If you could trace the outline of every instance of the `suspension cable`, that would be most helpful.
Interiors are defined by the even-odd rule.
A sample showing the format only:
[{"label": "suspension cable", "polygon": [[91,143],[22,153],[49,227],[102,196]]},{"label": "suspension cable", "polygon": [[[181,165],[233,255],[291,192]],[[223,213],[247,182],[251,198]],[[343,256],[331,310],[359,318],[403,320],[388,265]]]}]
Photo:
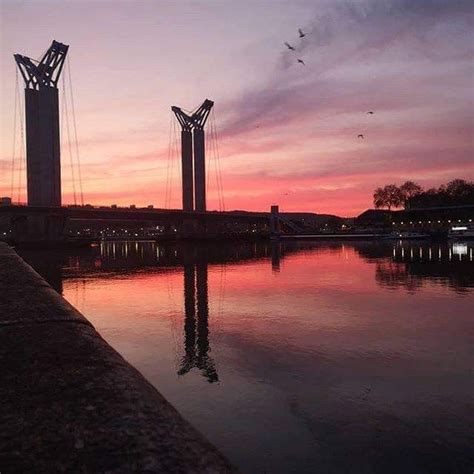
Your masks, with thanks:
[{"label": "suspension cable", "polygon": [[65,76],[63,75],[62,79],[63,87],[63,104],[64,108],[67,137],[69,156],[70,165],[71,169],[72,183],[73,191],[74,205],[77,205],[77,199],[75,183],[75,175],[72,150],[69,118],[68,107],[68,101],[67,97],[66,88]]},{"label": "suspension cable", "polygon": [[208,157],[208,164],[206,167],[206,189],[209,190],[211,181],[212,167],[213,162],[215,159],[213,138],[212,129],[212,116],[210,116],[208,121],[206,124],[207,129],[206,130],[206,135],[207,137],[205,142],[206,150],[206,157]]},{"label": "suspension cable", "polygon": [[[172,178],[170,189],[170,207],[171,207],[173,192],[175,181],[174,172],[175,162],[177,162],[179,158],[179,140],[177,128],[176,121],[172,121],[174,125],[173,130],[174,143],[173,152],[171,163],[171,180]],[[178,187],[181,176],[181,168],[178,162],[178,171],[177,173]]]},{"label": "suspension cable", "polygon": [[222,204],[222,210],[225,211],[225,206],[224,189],[222,176],[222,172],[220,156],[219,147],[219,143],[217,127],[215,117],[214,120],[214,129],[216,145],[217,157],[218,172],[219,176],[220,189]]},{"label": "suspension cable", "polygon": [[218,141],[218,136],[216,124],[215,113],[214,108],[212,111],[212,119],[213,131],[215,143],[216,154],[217,160],[217,165],[218,173],[217,171],[218,181],[218,185],[220,197],[221,207],[222,205],[222,211],[225,211],[225,205],[223,188],[222,175],[220,160],[220,157]]},{"label": "suspension cable", "polygon": [[21,94],[18,88],[18,97],[20,108],[20,152],[19,167],[18,190],[18,203],[21,204],[22,180],[23,174],[26,168],[25,163],[26,159],[25,148],[25,141],[24,128],[23,117],[25,117],[24,109],[25,111],[24,103],[21,99]]},{"label": "suspension cable", "polygon": [[175,135],[176,125],[174,120],[171,125],[170,149],[170,158],[169,163],[170,169],[169,174],[168,193],[168,197],[167,208],[171,208],[172,197],[173,191],[174,165],[175,147]]},{"label": "suspension cable", "polygon": [[18,111],[17,113],[18,105],[19,86],[18,79],[18,70],[16,67],[16,76],[14,98],[14,104],[13,127],[12,151],[11,164],[11,185],[10,196],[13,201],[14,189],[15,166],[16,148],[17,123],[17,119]]},{"label": "suspension cable", "polygon": [[75,179],[73,163],[71,155],[70,142],[70,137],[66,135],[69,130],[67,112],[67,96],[65,84],[65,78],[63,77],[61,78],[62,84],[61,106],[60,129],[61,151],[64,151],[65,158],[67,153],[67,149],[69,146],[69,162],[71,170],[71,178],[73,190],[74,202],[75,204]]},{"label": "suspension cable", "polygon": [[[221,201],[220,192],[219,182],[217,170],[217,162],[216,143],[214,131],[214,118],[211,114],[209,134],[210,133],[211,152],[211,156],[212,162],[214,166],[214,171],[216,183],[216,187],[218,204],[218,210],[221,211],[222,209],[222,205]],[[211,169],[211,162],[209,167]]]},{"label": "suspension cable", "polygon": [[172,113],[170,113],[168,140],[168,144],[166,170],[166,180],[165,191],[164,204],[164,208],[168,208],[169,198],[170,176],[170,167],[172,140],[172,130],[173,122],[172,124],[173,118]]},{"label": "suspension cable", "polygon": [[219,193],[220,206],[220,210],[223,211],[225,210],[223,191],[222,183],[222,179],[220,165],[219,154],[218,143],[216,123],[215,116],[213,118],[214,139],[216,159],[215,160],[215,164],[217,180]]},{"label": "suspension cable", "polygon": [[[181,134],[179,129],[179,132],[177,127],[176,132],[175,158],[177,165],[177,183],[176,187],[179,188],[182,182],[182,175],[181,156]],[[179,192],[178,195],[178,204],[177,208],[179,208],[181,204],[179,200]]]},{"label": "suspension cable", "polygon": [[[210,139],[206,138],[205,143],[205,156],[208,157],[209,165],[208,167],[206,164],[206,190],[210,189],[210,180],[211,168],[210,164],[212,159],[212,154],[213,150],[212,145],[212,136],[211,134]],[[209,123],[210,122],[206,123],[207,130],[206,131],[208,136],[210,127]]]},{"label": "suspension cable", "polygon": [[61,154],[65,146],[66,141],[65,136],[65,131],[64,124],[66,112],[65,107],[66,103],[65,100],[65,96],[64,81],[62,77],[62,82],[63,86],[62,90],[60,108],[61,106],[60,119],[60,148]]},{"label": "suspension cable", "polygon": [[74,134],[76,157],[78,180],[80,196],[82,207],[84,204],[82,183],[81,168],[78,139],[77,128],[74,99],[72,81],[71,69],[70,64],[70,59],[67,55],[67,64],[69,80],[69,84],[70,98],[72,110],[72,115]]},{"label": "suspension cable", "polygon": [[212,117],[211,124],[212,137],[214,148],[215,157],[214,164],[216,180],[216,184],[218,196],[219,206],[219,210],[222,210],[223,206],[222,205],[222,199],[220,185],[219,175],[217,161],[217,140],[215,130],[215,117],[213,113]]}]

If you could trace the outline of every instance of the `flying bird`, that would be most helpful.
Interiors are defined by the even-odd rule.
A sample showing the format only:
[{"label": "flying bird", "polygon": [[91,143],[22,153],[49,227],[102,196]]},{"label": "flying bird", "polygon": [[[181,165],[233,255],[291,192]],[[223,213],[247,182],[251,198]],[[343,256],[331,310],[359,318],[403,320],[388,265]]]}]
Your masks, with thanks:
[{"label": "flying bird", "polygon": [[375,113],[372,111],[368,111],[367,114],[369,114],[373,115]]},{"label": "flying bird", "polygon": [[304,61],[301,59],[297,59],[297,62],[303,64],[301,65],[305,65]]},{"label": "flying bird", "polygon": [[295,48],[288,43],[286,42],[284,43],[289,50],[295,51]]},{"label": "flying bird", "polygon": [[359,138],[364,139],[364,135],[362,134],[360,134],[356,137]]},{"label": "flying bird", "polygon": [[299,38],[302,38],[306,36],[305,32],[304,34],[303,31],[300,29],[298,29],[299,34]]}]

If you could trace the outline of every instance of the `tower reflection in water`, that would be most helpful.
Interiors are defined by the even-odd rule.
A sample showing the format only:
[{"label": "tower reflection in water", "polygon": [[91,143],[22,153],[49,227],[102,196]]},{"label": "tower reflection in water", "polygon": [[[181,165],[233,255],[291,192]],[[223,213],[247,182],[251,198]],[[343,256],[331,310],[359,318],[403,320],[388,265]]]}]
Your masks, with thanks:
[{"label": "tower reflection in water", "polygon": [[[474,288],[474,246],[472,242],[385,242],[361,241],[347,242],[274,241],[270,242],[246,243],[235,242],[217,244],[158,244],[154,242],[102,242],[99,247],[66,251],[48,252],[23,249],[21,254],[60,294],[64,291],[63,284],[76,290],[72,302],[82,308],[88,291],[104,279],[123,278],[132,281],[137,275],[150,274],[159,279],[164,272],[179,270],[183,272],[184,286],[184,302],[179,298],[179,312],[184,322],[182,349],[178,351],[175,369],[181,377],[196,368],[209,383],[219,382],[215,360],[210,357],[211,349],[210,338],[216,334],[209,330],[209,293],[208,272],[212,275],[214,265],[235,265],[247,262],[271,263],[272,274],[282,282],[289,285],[287,272],[296,270],[284,265],[285,260],[302,255],[319,262],[334,263],[339,255],[348,254],[353,262],[361,261],[374,268],[374,279],[381,288],[392,290],[404,289],[411,293],[433,285],[442,286],[458,293],[465,293]],[[264,290],[267,294],[274,291],[275,279],[258,281],[259,285],[267,285]],[[317,289],[319,280],[315,279],[308,284]],[[318,263],[321,273],[325,273],[324,264]],[[304,261],[299,261],[298,266],[305,266]]]},{"label": "tower reflection in water", "polygon": [[218,375],[214,362],[208,353],[210,352],[208,319],[209,321],[208,282],[208,267],[207,263],[198,263],[196,264],[185,264],[184,269],[184,310],[185,314],[184,325],[184,342],[185,352],[180,363],[180,367],[178,371],[178,375],[184,375],[195,367],[200,370],[203,376],[211,383],[218,382]]}]

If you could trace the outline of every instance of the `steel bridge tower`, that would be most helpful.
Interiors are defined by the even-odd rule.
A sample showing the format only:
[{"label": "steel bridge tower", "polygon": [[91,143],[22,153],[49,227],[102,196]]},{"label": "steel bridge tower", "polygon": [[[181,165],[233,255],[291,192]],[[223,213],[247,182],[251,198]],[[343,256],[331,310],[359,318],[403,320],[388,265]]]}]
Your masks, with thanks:
[{"label": "steel bridge tower", "polygon": [[192,123],[191,118],[178,107],[173,106],[172,110],[181,126],[181,150],[182,172],[182,205],[184,211],[194,211],[194,200],[193,196],[194,192],[193,177],[192,139]]},{"label": "steel bridge tower", "polygon": [[182,186],[183,210],[188,211],[206,212],[206,183],[205,160],[205,138],[204,127],[214,104],[213,101],[206,99],[200,107],[190,116],[181,110],[181,108],[174,106],[171,108],[181,126]]},{"label": "steel bridge tower", "polygon": [[26,133],[27,177],[27,193],[29,206],[47,206],[52,207],[61,206],[61,181],[58,90],[57,85],[64,63],[69,46],[54,41],[39,62],[16,53],[14,57],[25,83],[25,111]]}]

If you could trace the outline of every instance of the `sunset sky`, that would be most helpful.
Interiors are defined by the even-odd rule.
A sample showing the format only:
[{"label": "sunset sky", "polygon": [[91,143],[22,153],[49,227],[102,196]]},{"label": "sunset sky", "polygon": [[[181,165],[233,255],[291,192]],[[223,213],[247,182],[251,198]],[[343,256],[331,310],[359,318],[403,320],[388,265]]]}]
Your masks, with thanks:
[{"label": "sunset sky", "polygon": [[[53,39],[68,44],[79,142],[84,200],[89,203],[164,207],[169,159],[174,158],[171,207],[180,207],[179,158],[169,151],[171,105],[192,109],[208,98],[215,101],[215,111],[225,209],[268,210],[271,204],[278,203],[283,211],[307,211],[352,216],[371,206],[374,187],[411,178],[427,188],[455,178],[474,179],[473,133],[474,129],[474,11],[471,1],[436,0],[216,1],[1,1],[1,94],[0,195],[10,195],[15,84],[14,52],[38,59]],[[67,142],[62,152],[63,202],[74,202]],[[209,182],[208,209],[219,209],[215,169],[215,152],[208,153]],[[288,51],[283,42],[291,43],[297,51]],[[299,40],[298,27],[307,34]],[[296,63],[302,57],[306,66]]]}]

